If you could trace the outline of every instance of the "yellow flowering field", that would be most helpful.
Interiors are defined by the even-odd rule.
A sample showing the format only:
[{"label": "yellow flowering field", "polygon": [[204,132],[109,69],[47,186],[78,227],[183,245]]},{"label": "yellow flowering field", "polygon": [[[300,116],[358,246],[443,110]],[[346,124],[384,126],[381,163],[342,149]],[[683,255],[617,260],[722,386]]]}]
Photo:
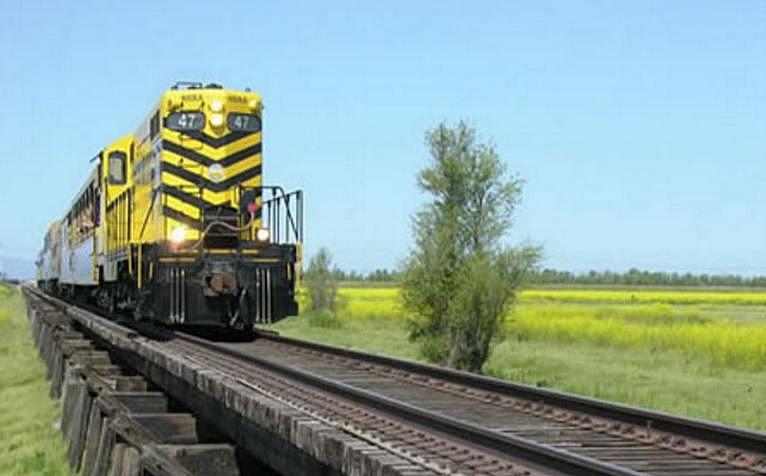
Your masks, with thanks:
[{"label": "yellow flowering field", "polygon": [[[649,303],[675,304],[748,305],[766,306],[766,291],[712,290],[703,289],[693,290],[626,289],[590,288],[539,288],[522,290],[518,296],[518,304],[546,302],[563,303]],[[361,300],[385,306],[395,304],[399,295],[399,289],[395,287],[342,287],[339,291],[339,295],[353,301]]]},{"label": "yellow flowering field", "polygon": [[709,317],[709,310],[701,308],[642,303],[631,305],[519,305],[506,322],[506,328],[519,339],[538,339],[569,342],[588,342],[603,346],[647,349],[651,351],[662,350],[680,351],[689,358],[705,358],[716,364],[756,371],[766,368],[766,308],[763,321],[740,322],[724,317]]},{"label": "yellow flowering field", "polygon": [[[766,292],[750,291],[627,289],[527,289],[520,293],[515,307],[506,320],[507,337],[511,339],[557,342],[584,342],[608,347],[677,351],[690,358],[708,359],[715,364],[755,371],[766,368]],[[399,301],[399,290],[394,287],[344,287],[339,290],[342,319],[374,318],[399,319],[406,317]]]},{"label": "yellow flowering field", "polygon": [[652,303],[675,304],[721,304],[754,305],[766,306],[766,292],[762,291],[694,290],[659,290],[655,289],[645,290],[623,289],[581,289],[573,288],[559,289],[554,288],[550,289],[530,289],[520,292],[520,302],[571,302],[582,303],[597,302],[620,303]]}]

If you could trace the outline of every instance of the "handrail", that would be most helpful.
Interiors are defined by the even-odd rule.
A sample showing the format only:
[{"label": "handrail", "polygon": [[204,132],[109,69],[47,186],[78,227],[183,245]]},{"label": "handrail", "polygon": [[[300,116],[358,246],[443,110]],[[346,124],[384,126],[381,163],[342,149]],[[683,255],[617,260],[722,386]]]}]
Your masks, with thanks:
[{"label": "handrail", "polygon": [[[260,186],[262,200],[261,207],[264,212],[261,217],[263,225],[271,229],[273,240],[279,242],[298,243],[303,241],[303,193],[300,189],[288,193],[280,186]],[[265,190],[271,191],[271,196],[267,198],[262,196]],[[282,228],[282,217],[287,228]]]}]

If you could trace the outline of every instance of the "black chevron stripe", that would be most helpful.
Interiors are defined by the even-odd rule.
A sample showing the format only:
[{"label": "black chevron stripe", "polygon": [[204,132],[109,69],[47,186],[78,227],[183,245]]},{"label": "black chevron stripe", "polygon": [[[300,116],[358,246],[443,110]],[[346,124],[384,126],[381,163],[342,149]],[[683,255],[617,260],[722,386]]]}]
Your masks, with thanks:
[{"label": "black chevron stripe", "polygon": [[208,207],[214,207],[224,205],[228,202],[217,203],[213,203],[206,201],[201,197],[192,195],[185,192],[176,187],[164,186],[162,190],[167,195],[175,198],[199,209],[202,209]]},{"label": "black chevron stripe", "polygon": [[171,173],[176,176],[192,183],[198,186],[202,186],[207,180],[203,177],[200,176],[180,167],[167,163],[162,163],[161,167],[162,171]]},{"label": "black chevron stripe", "polygon": [[254,155],[261,153],[262,148],[261,143],[259,143],[236,152],[219,160],[215,160],[208,157],[193,150],[181,146],[167,140],[162,140],[163,149],[171,152],[183,157],[191,160],[203,166],[209,166],[216,163],[220,164],[225,167],[233,165]]},{"label": "black chevron stripe", "polygon": [[189,159],[203,166],[210,166],[216,162],[204,155],[173,143],[163,139],[162,144],[163,150],[169,151],[188,159]]},{"label": "black chevron stripe", "polygon": [[204,187],[215,192],[225,191],[231,187],[261,174],[261,166],[259,165],[241,172],[221,182],[214,182],[202,176],[193,173],[187,170],[169,163],[162,163],[162,171],[170,173],[178,177],[195,184],[200,188]]},{"label": "black chevron stripe", "polygon": [[243,138],[256,133],[260,131],[238,131],[232,132],[225,136],[216,138],[209,135],[201,131],[185,131],[183,134],[199,141],[214,148],[218,148],[232,143]]},{"label": "black chevron stripe", "polygon": [[171,218],[182,223],[191,228],[198,230],[202,230],[202,225],[201,221],[169,207],[167,206],[163,206],[163,214],[167,217]]}]

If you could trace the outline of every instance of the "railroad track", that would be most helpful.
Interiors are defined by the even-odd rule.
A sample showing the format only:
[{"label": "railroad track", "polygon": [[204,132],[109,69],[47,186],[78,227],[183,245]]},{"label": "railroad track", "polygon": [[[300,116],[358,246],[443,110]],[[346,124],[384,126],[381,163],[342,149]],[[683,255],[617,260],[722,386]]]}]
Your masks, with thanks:
[{"label": "railroad track", "polygon": [[244,343],[213,342],[179,332],[145,328],[163,349],[228,377],[269,398],[279,401],[315,419],[352,435],[412,464],[403,474],[592,475],[709,475],[732,476],[766,474],[766,434],[658,413],[472,375],[431,366],[320,345],[261,333],[255,341]]},{"label": "railroad track", "polygon": [[[197,344],[225,353],[231,357],[293,377],[311,385],[373,407],[385,408],[404,420],[435,428],[503,453],[557,467],[553,460],[558,459],[580,464],[588,474],[717,475],[732,476],[766,474],[766,434],[533,387],[376,355],[331,347],[264,333],[253,343],[214,343],[194,340]],[[530,451],[543,449],[546,458],[539,458]],[[404,410],[396,408],[400,403]]]}]

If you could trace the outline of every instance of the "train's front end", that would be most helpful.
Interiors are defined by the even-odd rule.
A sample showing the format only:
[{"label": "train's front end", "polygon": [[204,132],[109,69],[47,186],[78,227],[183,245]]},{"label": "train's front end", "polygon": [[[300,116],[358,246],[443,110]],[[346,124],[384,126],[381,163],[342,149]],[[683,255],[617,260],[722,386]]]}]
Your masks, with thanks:
[{"label": "train's front end", "polygon": [[[147,278],[139,311],[151,313],[151,318],[179,325],[222,326],[248,330],[257,323],[271,323],[297,313],[296,288],[300,267],[302,232],[302,192],[286,193],[281,187],[264,185],[262,171],[262,105],[260,96],[252,92],[227,90],[217,85],[191,84],[175,86],[163,96],[154,117],[147,118],[146,141],[136,143],[138,161],[133,166],[136,210],[133,217],[148,216],[159,237],[149,252],[154,255],[137,261],[152,268],[139,273]],[[141,233],[143,225],[134,224],[132,229]]]}]

